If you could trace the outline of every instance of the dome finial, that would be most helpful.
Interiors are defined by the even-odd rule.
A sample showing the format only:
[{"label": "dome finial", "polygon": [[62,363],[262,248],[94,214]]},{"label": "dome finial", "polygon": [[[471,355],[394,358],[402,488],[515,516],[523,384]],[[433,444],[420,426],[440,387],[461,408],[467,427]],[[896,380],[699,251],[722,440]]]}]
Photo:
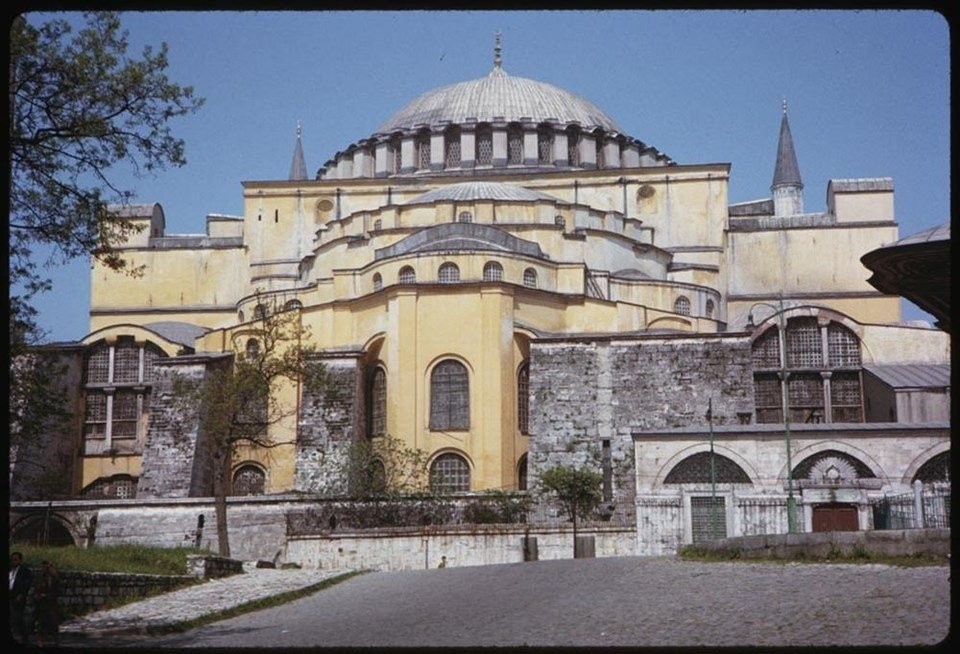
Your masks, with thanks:
[{"label": "dome finial", "polygon": [[787,113],[787,99],[784,97],[782,101],[782,111],[784,115]]},{"label": "dome finial", "polygon": [[494,63],[494,67],[497,69],[501,68],[502,63],[501,52],[502,49],[501,44],[501,33],[498,29],[495,33]]},{"label": "dome finial", "polygon": [[300,122],[299,118],[297,121],[296,134],[298,140],[300,140],[302,132],[301,120]]}]

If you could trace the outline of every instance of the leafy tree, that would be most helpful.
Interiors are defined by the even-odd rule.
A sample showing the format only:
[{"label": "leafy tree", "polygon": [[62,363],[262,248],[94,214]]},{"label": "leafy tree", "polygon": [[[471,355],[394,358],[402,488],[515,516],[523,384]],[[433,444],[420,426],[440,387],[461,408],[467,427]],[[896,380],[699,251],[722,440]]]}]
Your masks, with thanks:
[{"label": "leafy tree", "polygon": [[212,366],[201,383],[181,379],[175,383],[174,392],[185,406],[200,407],[199,430],[206,442],[210,458],[220,556],[230,557],[226,500],[231,488],[230,472],[237,446],[248,444],[261,448],[272,448],[293,443],[293,441],[278,441],[270,433],[270,427],[296,415],[297,403],[281,396],[284,388],[298,394],[301,386],[311,390],[323,389],[326,384],[326,370],[322,364],[310,361],[316,350],[310,344],[309,329],[303,326],[299,310],[281,311],[278,306],[247,327],[234,331],[231,336],[233,357],[224,364]]},{"label": "leafy tree", "polygon": [[380,498],[385,499],[394,499],[400,496],[426,493],[427,465],[428,455],[420,449],[407,447],[401,439],[387,435],[373,439],[360,441],[352,443],[347,453],[343,472],[349,496],[358,499]]},{"label": "leafy tree", "polygon": [[12,321],[19,329],[11,329],[11,349],[21,346],[36,330],[31,299],[51,285],[34,261],[38,248],[50,252],[47,265],[91,254],[111,269],[131,272],[116,248],[135,230],[129,218],[108,210],[108,203],[125,204],[134,193],[115,182],[118,165],[131,165],[137,175],[185,164],[184,142],[170,134],[169,120],[197,111],[204,99],[194,96],[193,88],[172,83],[164,73],[168,65],[166,43],[155,50],[147,46],[139,59],[128,56],[127,31],[121,31],[119,14],[111,12],[83,13],[83,25],[74,35],[69,22],[58,18],[37,25],[19,15],[10,28],[9,97],[10,114],[8,147],[11,176],[9,189],[10,283],[19,290],[11,298]]},{"label": "leafy tree", "polygon": [[589,469],[564,466],[555,466],[542,473],[539,484],[543,491],[555,494],[560,504],[561,509],[564,514],[570,517],[573,522],[574,553],[576,557],[577,517],[583,518],[591,514],[599,505],[602,499],[602,474]]}]

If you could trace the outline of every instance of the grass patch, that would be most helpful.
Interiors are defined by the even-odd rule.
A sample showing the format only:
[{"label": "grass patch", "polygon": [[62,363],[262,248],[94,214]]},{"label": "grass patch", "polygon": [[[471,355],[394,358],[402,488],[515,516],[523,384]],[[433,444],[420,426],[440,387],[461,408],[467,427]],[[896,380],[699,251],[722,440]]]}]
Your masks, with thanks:
[{"label": "grass patch", "polygon": [[72,546],[45,546],[17,545],[14,549],[23,553],[25,564],[34,566],[45,560],[52,561],[59,571],[106,572],[137,574],[172,575],[187,575],[187,556],[200,554],[213,555],[213,552],[191,548],[163,548],[129,544],[120,544],[107,546],[84,548]]},{"label": "grass patch", "polygon": [[833,548],[828,554],[819,556],[801,552],[793,557],[770,555],[751,557],[743,557],[740,549],[720,550],[710,550],[694,546],[687,546],[680,549],[677,556],[684,560],[707,562],[731,561],[781,563],[844,563],[879,564],[902,567],[943,566],[949,563],[948,557],[927,553],[894,556],[871,552],[860,546],[855,546],[849,551]]},{"label": "grass patch", "polygon": [[154,628],[147,631],[152,635],[157,635],[183,632],[201,626],[256,611],[278,606],[309,595],[347,580],[355,576],[366,573],[368,571],[353,571],[334,577],[330,578],[316,584],[293,591],[252,601],[238,606],[166,627]]}]

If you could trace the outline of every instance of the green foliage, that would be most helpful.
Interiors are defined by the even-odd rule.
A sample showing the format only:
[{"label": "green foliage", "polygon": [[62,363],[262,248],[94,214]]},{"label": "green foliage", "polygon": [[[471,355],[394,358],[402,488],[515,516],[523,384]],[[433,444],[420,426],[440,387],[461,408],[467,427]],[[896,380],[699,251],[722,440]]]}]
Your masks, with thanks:
[{"label": "green foliage", "polygon": [[554,494],[557,498],[564,513],[576,522],[578,517],[585,517],[591,514],[599,505],[602,499],[602,474],[586,468],[579,469],[567,466],[554,466],[543,473],[540,478],[540,486],[543,491]]},{"label": "green foliage", "polygon": [[211,554],[207,551],[190,548],[163,548],[129,544],[123,544],[85,548],[72,546],[64,547],[46,547],[17,544],[11,548],[23,553],[25,564],[36,565],[41,561],[46,560],[52,561],[59,571],[109,572],[137,574],[182,575],[187,574],[187,555]]},{"label": "green foliage", "polygon": [[172,135],[168,122],[196,111],[204,102],[188,87],[171,82],[164,72],[168,65],[166,43],[156,50],[146,46],[139,59],[128,54],[127,32],[121,30],[119,14],[113,12],[83,13],[83,24],[76,33],[66,20],[57,19],[38,24],[28,15],[15,17],[10,29],[9,100],[11,108],[8,143],[11,172],[9,191],[10,281],[19,290],[11,299],[11,310],[20,329],[10,337],[23,337],[22,329],[35,330],[30,298],[51,286],[33,259],[38,247],[50,252],[48,264],[91,254],[113,270],[127,269],[116,247],[137,229],[129,218],[107,209],[108,203],[127,204],[133,192],[114,183],[117,166],[130,165],[138,175],[185,164],[184,142]]},{"label": "green foliage", "polygon": [[424,494],[428,493],[427,482],[427,467],[428,455],[420,449],[408,447],[398,438],[387,435],[370,440],[366,440],[352,443],[347,454],[342,475],[347,481],[347,490],[350,497],[360,499],[382,498],[389,499],[415,494]]},{"label": "green foliage", "polygon": [[480,497],[465,506],[463,512],[463,521],[472,524],[501,524],[522,523],[526,522],[527,513],[533,501],[529,496],[508,493],[500,490],[490,490],[482,493]]}]

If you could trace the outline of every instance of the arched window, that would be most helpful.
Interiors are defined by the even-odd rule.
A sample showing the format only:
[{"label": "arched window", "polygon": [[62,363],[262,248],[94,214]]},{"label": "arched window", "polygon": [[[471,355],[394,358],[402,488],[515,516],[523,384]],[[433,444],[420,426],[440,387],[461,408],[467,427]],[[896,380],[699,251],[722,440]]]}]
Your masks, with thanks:
[{"label": "arched window", "polygon": [[379,219],[375,219],[373,226],[373,231],[376,232],[380,231],[382,228],[382,219],[377,218]]},{"label": "arched window", "polygon": [[470,425],[469,377],[467,369],[463,364],[455,360],[447,359],[437,364],[431,372],[430,413],[430,428],[435,430],[452,429],[468,429]]},{"label": "arched window", "polygon": [[253,315],[253,320],[261,320],[267,317],[267,309],[265,305],[261,304],[257,304],[254,308]]},{"label": "arched window", "polygon": [[507,153],[508,159],[507,163],[513,165],[519,165],[523,163],[523,133],[520,125],[516,124],[509,124],[507,131]]},{"label": "arched window", "polygon": [[791,476],[792,479],[809,479],[823,483],[837,483],[859,479],[875,478],[873,471],[865,464],[855,457],[837,450],[825,450],[807,457],[795,466]]},{"label": "arched window", "polygon": [[781,356],[778,326],[770,327],[754,341],[752,352],[757,423],[783,423],[782,373],[787,373],[786,390],[791,422],[798,423],[841,422],[863,422],[863,401],[860,346],[857,336],[845,326],[837,322],[821,324],[815,316],[789,318],[786,323],[786,371]]},{"label": "arched window", "polygon": [[387,399],[386,390],[386,374],[384,369],[378,366],[373,372],[371,377],[369,390],[370,406],[369,436],[374,437],[386,434]]},{"label": "arched window", "polygon": [[242,324],[245,320],[245,316],[244,312],[242,310],[238,311],[238,322]]},{"label": "arched window", "polygon": [[400,137],[395,137],[390,140],[388,148],[388,154],[390,173],[395,174],[399,174],[402,169],[402,147]]},{"label": "arched window", "polygon": [[114,346],[113,383],[136,383],[140,377],[140,349],[131,337],[120,336]]},{"label": "arched window", "polygon": [[289,311],[300,310],[303,306],[299,300],[293,299],[286,302],[283,307],[283,311]]},{"label": "arched window", "polygon": [[919,467],[911,482],[918,480],[926,484],[938,482],[951,482],[951,456],[949,450],[934,456]]},{"label": "arched window", "polygon": [[244,464],[237,469],[234,474],[232,484],[232,495],[237,496],[263,495],[265,491],[265,472],[258,466],[251,464]]},{"label": "arched window", "polygon": [[529,363],[525,361],[521,365],[518,371],[517,378],[517,414],[518,428],[521,434],[529,434]]},{"label": "arched window", "polygon": [[470,468],[466,460],[460,455],[452,453],[446,453],[437,457],[430,466],[430,488],[432,492],[442,494],[454,492],[470,491]]},{"label": "arched window", "polygon": [[705,305],[705,311],[706,317],[712,319],[714,314],[715,308],[715,302],[711,299],[707,299]]},{"label": "arched window", "polygon": [[412,284],[416,282],[416,276],[415,272],[413,268],[409,266],[405,266],[399,271],[398,280],[400,284]]},{"label": "arched window", "polygon": [[523,282],[524,286],[531,288],[537,288],[537,275],[536,271],[532,268],[527,268],[523,274]]},{"label": "arched window", "polygon": [[92,346],[87,356],[86,371],[86,384],[107,384],[110,380],[110,346],[105,342],[100,342]]},{"label": "arched window", "polygon": [[247,341],[245,348],[245,353],[247,361],[252,361],[258,358],[260,353],[260,345],[257,339],[252,338]]},{"label": "arched window", "polygon": [[110,477],[100,477],[81,491],[81,496],[89,498],[120,499],[132,499],[136,497],[137,483],[137,478],[127,475],[115,475]]},{"label": "arched window", "polygon": [[382,277],[380,273],[374,273],[372,280],[373,284],[374,291],[379,291],[382,287]]},{"label": "arched window", "polygon": [[598,130],[596,134],[595,144],[596,152],[595,159],[597,168],[600,169],[604,168],[606,164],[604,146],[604,141],[602,133]]},{"label": "arched window", "polygon": [[711,480],[710,468],[712,458],[714,471],[713,479],[717,483],[751,483],[749,476],[737,463],[725,456],[716,453],[702,452],[685,458],[672,468],[664,480],[665,484],[693,483],[704,484],[709,484]]},{"label": "arched window", "polygon": [[441,265],[438,270],[438,281],[441,283],[455,283],[460,280],[459,269],[454,263],[447,262]]},{"label": "arched window", "polygon": [[502,281],[503,277],[503,268],[498,262],[490,261],[485,264],[483,271],[483,281],[492,282]]},{"label": "arched window", "polygon": [[431,149],[430,136],[429,132],[424,131],[417,136],[416,143],[416,150],[418,154],[418,168],[421,170],[430,170],[431,154]]},{"label": "arched window", "polygon": [[525,452],[520,458],[517,466],[518,486],[518,490],[523,491],[527,490],[528,470],[528,456]]},{"label": "arched window", "polygon": [[538,130],[538,162],[541,164],[552,164],[554,160],[553,154],[554,144],[554,138],[553,129],[548,126],[541,126]]},{"label": "arched window", "polygon": [[461,211],[458,215],[458,222],[465,223],[472,223],[472,213],[469,211]]},{"label": "arched window", "polygon": [[477,165],[492,165],[493,157],[493,143],[492,130],[489,125],[480,125],[476,131],[476,154],[475,159]]},{"label": "arched window", "polygon": [[690,301],[686,296],[679,296],[676,300],[674,306],[674,312],[680,315],[690,315],[690,310],[691,306]]},{"label": "arched window", "polygon": [[445,168],[456,168],[461,166],[461,135],[459,127],[455,126],[450,126],[445,133]]}]

